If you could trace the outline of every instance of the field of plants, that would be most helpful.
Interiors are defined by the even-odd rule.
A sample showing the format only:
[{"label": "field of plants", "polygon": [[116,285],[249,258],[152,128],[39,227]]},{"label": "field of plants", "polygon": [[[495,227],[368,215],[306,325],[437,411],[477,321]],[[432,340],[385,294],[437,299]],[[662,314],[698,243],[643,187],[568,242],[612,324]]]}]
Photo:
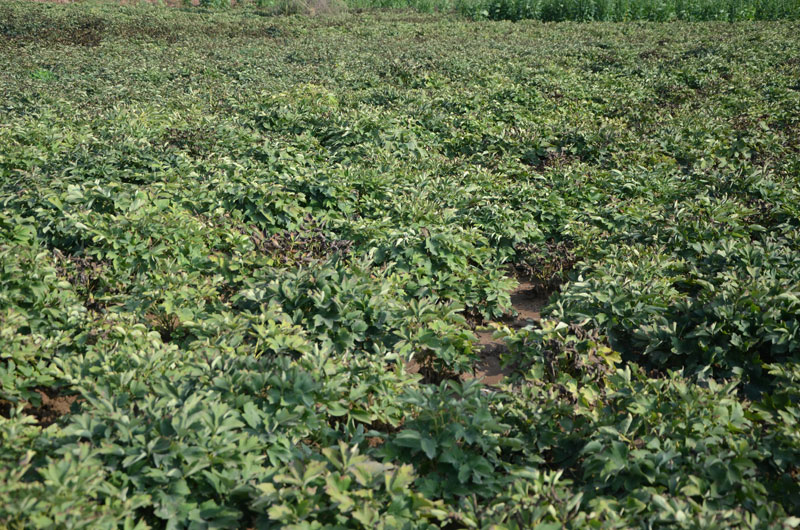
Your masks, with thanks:
[{"label": "field of plants", "polygon": [[[252,0],[256,5],[281,9],[294,8],[304,5],[314,5],[320,2],[354,8],[388,7],[393,8],[411,7],[422,12],[445,11],[456,11],[473,19],[508,20],[534,19],[545,21],[630,21],[634,20],[665,21],[683,20],[692,21],[734,21],[800,19],[800,0]],[[211,6],[223,6],[233,0],[194,0],[202,5]]]},{"label": "field of plants", "polygon": [[[800,518],[800,22],[604,23],[479,22],[453,15],[377,11],[317,17],[273,17],[254,7],[222,11],[94,4],[60,5],[7,1],[0,8],[0,528],[685,528],[794,528]],[[525,302],[542,315],[521,320]]]}]

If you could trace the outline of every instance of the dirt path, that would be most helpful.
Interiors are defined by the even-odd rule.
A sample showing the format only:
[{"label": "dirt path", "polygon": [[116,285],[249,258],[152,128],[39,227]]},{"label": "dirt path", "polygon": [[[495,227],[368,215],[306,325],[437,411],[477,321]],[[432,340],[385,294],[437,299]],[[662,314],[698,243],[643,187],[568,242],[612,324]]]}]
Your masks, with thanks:
[{"label": "dirt path", "polygon": [[[459,377],[463,381],[479,379],[486,385],[490,386],[499,384],[511,372],[510,368],[503,369],[501,365],[501,356],[506,350],[505,344],[500,340],[495,340],[493,336],[494,330],[485,325],[474,331],[480,347],[479,360],[474,364],[472,373],[464,373]],[[512,305],[518,314],[516,318],[501,321],[502,324],[518,329],[541,320],[540,311],[547,303],[549,297],[540,293],[531,283],[521,281],[518,287],[510,294]],[[412,360],[405,365],[407,371],[411,373],[420,373],[421,367],[416,361]]]},{"label": "dirt path", "polygon": [[[501,366],[500,356],[507,350],[503,342],[492,338],[493,330],[489,329],[483,329],[475,332],[482,347],[480,354],[480,359],[476,364],[472,374],[462,374],[461,380],[481,379],[483,383],[490,386],[498,384],[510,373],[509,369],[504,370]],[[512,306],[517,311],[518,316],[502,323],[518,329],[535,322],[541,319],[540,311],[547,303],[548,297],[537,292],[532,284],[525,282],[521,282],[511,295]]]}]

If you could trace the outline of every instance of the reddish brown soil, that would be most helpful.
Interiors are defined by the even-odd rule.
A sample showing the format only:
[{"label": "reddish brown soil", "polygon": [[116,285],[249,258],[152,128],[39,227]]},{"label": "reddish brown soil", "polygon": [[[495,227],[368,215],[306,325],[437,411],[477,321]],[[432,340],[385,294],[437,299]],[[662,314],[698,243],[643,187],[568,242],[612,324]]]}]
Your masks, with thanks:
[{"label": "reddish brown soil", "polygon": [[531,283],[527,282],[521,282],[517,288],[512,292],[511,297],[512,305],[517,312],[519,316],[510,324],[514,327],[523,327],[533,322],[539,321],[541,317],[540,311],[547,303],[549,296],[541,294],[537,288]]},{"label": "reddish brown soil", "polygon": [[[473,368],[473,373],[466,373],[461,376],[462,380],[480,379],[483,384],[491,386],[499,384],[505,376],[510,374],[507,369],[503,369],[500,358],[506,349],[504,345],[498,342],[491,342],[485,344],[480,353],[480,359]],[[491,340],[491,332],[481,332],[479,336],[483,345],[485,335]]]},{"label": "reddish brown soil", "polygon": [[369,446],[369,447],[374,448],[383,445],[384,441],[382,438],[378,437],[370,437],[366,439]]},{"label": "reddish brown soil", "polygon": [[[35,417],[39,426],[46,427],[54,423],[63,416],[69,414],[72,406],[78,399],[78,395],[61,395],[56,391],[49,389],[36,389],[35,392],[41,397],[41,406],[35,407],[29,403],[25,404],[23,410],[26,413]],[[7,417],[10,413],[13,404],[5,400],[0,400],[0,414]]]}]

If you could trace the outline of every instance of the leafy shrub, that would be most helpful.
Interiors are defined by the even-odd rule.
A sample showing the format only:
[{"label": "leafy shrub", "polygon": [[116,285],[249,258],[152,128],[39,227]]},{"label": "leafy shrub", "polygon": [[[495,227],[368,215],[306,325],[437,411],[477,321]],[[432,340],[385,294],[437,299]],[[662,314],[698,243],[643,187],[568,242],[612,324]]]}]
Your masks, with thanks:
[{"label": "leafy shrub", "polygon": [[501,423],[494,417],[481,396],[481,387],[476,382],[460,383],[448,381],[436,386],[430,386],[401,396],[401,403],[407,407],[413,407],[414,419],[406,422],[401,430],[390,438],[380,451],[385,459],[416,463],[420,474],[419,487],[426,497],[451,498],[478,492],[484,497],[493,494],[504,481],[503,477],[506,467],[502,459],[503,450],[513,450],[516,441],[512,438],[507,438],[508,426]]},{"label": "leafy shrub", "polygon": [[440,502],[432,502],[410,488],[414,478],[411,465],[395,466],[374,461],[341,443],[338,447],[324,448],[321,456],[302,462],[298,461],[286,471],[272,475],[270,481],[257,484],[260,495],[253,500],[252,507],[255,512],[267,511],[259,520],[262,524],[277,526],[300,525],[308,521],[312,521],[344,528],[370,528],[377,524],[379,528],[413,527],[418,528],[433,528],[446,514]]}]

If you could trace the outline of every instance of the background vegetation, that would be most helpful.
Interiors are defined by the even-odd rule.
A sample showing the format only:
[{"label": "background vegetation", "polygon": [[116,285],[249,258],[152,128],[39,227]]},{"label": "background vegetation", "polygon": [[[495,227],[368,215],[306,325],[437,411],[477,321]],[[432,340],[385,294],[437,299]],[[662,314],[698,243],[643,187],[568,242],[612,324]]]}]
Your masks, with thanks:
[{"label": "background vegetation", "polygon": [[[341,11],[349,8],[358,10],[378,8],[406,9],[411,8],[423,12],[457,12],[473,19],[512,20],[532,19],[544,21],[630,21],[634,20],[665,21],[683,20],[688,21],[734,21],[800,19],[800,0],[253,0],[255,5],[286,14],[302,12],[315,14],[322,12]],[[200,0],[200,5],[219,7],[230,5],[231,0]]]},{"label": "background vegetation", "polygon": [[[469,22],[459,17],[402,12],[274,18],[253,7],[222,12],[85,4],[66,6],[5,2],[0,7],[0,499],[0,527],[205,527],[374,528],[796,527],[800,521],[800,358],[800,111],[800,28],[796,22],[573,24]],[[499,388],[460,380],[477,361],[474,327],[512,312],[508,293],[520,275],[551,295],[543,322],[516,330],[497,323],[511,374]],[[423,377],[404,368],[410,358],[430,367]]]}]

